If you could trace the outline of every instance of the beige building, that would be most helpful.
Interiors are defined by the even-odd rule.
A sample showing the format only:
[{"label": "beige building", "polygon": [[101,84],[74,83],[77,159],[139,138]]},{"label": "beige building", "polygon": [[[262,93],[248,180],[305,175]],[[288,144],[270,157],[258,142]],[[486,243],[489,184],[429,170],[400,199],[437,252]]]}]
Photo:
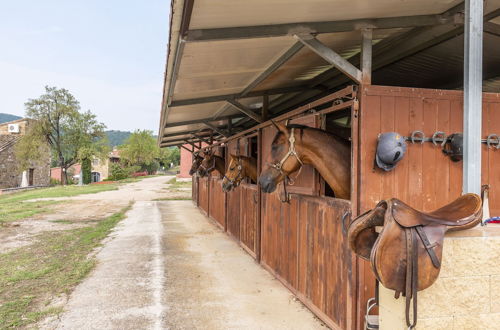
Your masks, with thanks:
[{"label": "beige building", "polygon": [[26,132],[29,126],[30,120],[24,118],[0,124],[0,189],[21,187],[22,186],[44,186],[50,184],[50,152],[47,147],[46,157],[40,160],[31,162],[29,168],[23,171],[20,167],[15,155],[15,148],[16,144]]}]

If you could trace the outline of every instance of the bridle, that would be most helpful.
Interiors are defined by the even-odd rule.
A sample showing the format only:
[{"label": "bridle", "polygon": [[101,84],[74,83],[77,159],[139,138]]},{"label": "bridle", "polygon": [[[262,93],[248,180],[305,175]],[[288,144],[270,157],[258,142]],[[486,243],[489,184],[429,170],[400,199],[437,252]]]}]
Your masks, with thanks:
[{"label": "bridle", "polygon": [[285,198],[280,200],[283,202],[290,202],[290,198],[286,190],[287,180],[288,180],[290,185],[294,185],[294,180],[291,179],[289,175],[283,172],[282,168],[284,164],[290,156],[294,156],[300,164],[301,166],[298,173],[296,177],[300,174],[300,170],[301,170],[304,164],[298,155],[294,145],[296,141],[294,132],[295,128],[291,127],[290,136],[288,140],[289,142],[289,149],[285,156],[278,162],[267,164],[271,167],[279,171],[284,177],[283,185]]},{"label": "bridle", "polygon": [[269,164],[271,167],[279,171],[282,175],[287,176],[289,176],[283,172],[282,168],[284,164],[290,156],[294,156],[300,164],[302,166],[304,165],[297,153],[295,147],[295,142],[296,142],[294,134],[294,129],[296,128],[291,128],[290,136],[288,140],[289,142],[289,149],[286,155],[278,162]]},{"label": "bridle", "polygon": [[228,180],[232,187],[234,188],[238,187],[241,182],[243,178],[242,173],[243,168],[241,164],[241,159],[242,158],[238,157],[238,167],[237,165],[238,172],[237,176],[233,179],[231,179],[224,174],[224,179]]},{"label": "bridle", "polygon": [[212,166],[208,167],[210,168],[205,168],[203,165],[203,160],[199,167],[200,168],[201,168],[205,171],[206,171],[207,174],[214,170],[216,167],[216,159],[213,155],[211,156],[213,161]]}]

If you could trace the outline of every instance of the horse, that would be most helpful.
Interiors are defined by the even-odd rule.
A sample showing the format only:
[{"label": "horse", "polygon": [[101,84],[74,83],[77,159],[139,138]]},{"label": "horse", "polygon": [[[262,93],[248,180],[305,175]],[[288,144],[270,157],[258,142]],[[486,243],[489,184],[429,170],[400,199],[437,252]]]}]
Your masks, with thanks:
[{"label": "horse", "polygon": [[214,170],[216,170],[221,174],[219,175],[223,176],[225,172],[225,160],[221,157],[213,154],[213,152],[207,151],[205,151],[203,160],[202,161],[199,167],[197,173],[201,176],[199,177],[204,177],[206,176]]},{"label": "horse", "polygon": [[193,155],[193,159],[191,168],[189,172],[189,175],[193,176],[197,171],[202,162],[204,157],[200,155],[200,152],[194,152]]},{"label": "horse", "polygon": [[272,142],[268,165],[260,175],[259,182],[261,188],[263,192],[268,193],[274,192],[278,184],[300,169],[305,164],[310,164],[317,170],[333,190],[336,198],[350,199],[350,182],[351,156],[350,143],[341,138],[322,130],[301,125],[294,124],[286,126],[272,122],[278,131]]},{"label": "horse", "polygon": [[224,192],[228,192],[235,188],[240,184],[243,179],[248,177],[255,182],[257,182],[257,162],[255,158],[244,156],[238,156],[230,154],[230,160],[228,168],[224,176],[222,183],[222,187]]}]

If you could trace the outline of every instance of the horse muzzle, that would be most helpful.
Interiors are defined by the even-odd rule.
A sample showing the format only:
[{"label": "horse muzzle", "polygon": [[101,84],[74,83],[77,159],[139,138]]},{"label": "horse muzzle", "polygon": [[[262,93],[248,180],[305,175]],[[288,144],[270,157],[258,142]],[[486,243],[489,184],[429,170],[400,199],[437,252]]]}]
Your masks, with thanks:
[{"label": "horse muzzle", "polygon": [[233,186],[230,182],[223,182],[222,184],[222,188],[224,192],[230,192],[232,190]]},{"label": "horse muzzle", "polygon": [[266,193],[270,193],[274,192],[276,188],[276,184],[273,179],[269,176],[260,176],[259,179],[259,183],[262,191]]}]

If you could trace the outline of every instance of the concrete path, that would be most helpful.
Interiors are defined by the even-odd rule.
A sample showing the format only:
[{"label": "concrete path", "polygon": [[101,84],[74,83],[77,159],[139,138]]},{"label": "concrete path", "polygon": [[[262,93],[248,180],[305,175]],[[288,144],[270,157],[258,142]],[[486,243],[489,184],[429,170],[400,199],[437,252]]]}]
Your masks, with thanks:
[{"label": "concrete path", "polygon": [[[324,325],[282,285],[260,266],[231,239],[221,231],[194,206],[191,201],[165,201],[159,202],[143,200],[148,197],[147,193],[139,193],[140,197],[124,220],[119,224],[109,240],[97,255],[98,265],[86,280],[78,286],[72,294],[58,322],[43,327],[53,329],[255,329],[324,329]],[[144,187],[157,190],[162,188],[154,185],[166,181],[164,176],[161,181],[156,178],[146,179]],[[110,199],[116,198],[112,191],[94,195],[104,195]]]}]

